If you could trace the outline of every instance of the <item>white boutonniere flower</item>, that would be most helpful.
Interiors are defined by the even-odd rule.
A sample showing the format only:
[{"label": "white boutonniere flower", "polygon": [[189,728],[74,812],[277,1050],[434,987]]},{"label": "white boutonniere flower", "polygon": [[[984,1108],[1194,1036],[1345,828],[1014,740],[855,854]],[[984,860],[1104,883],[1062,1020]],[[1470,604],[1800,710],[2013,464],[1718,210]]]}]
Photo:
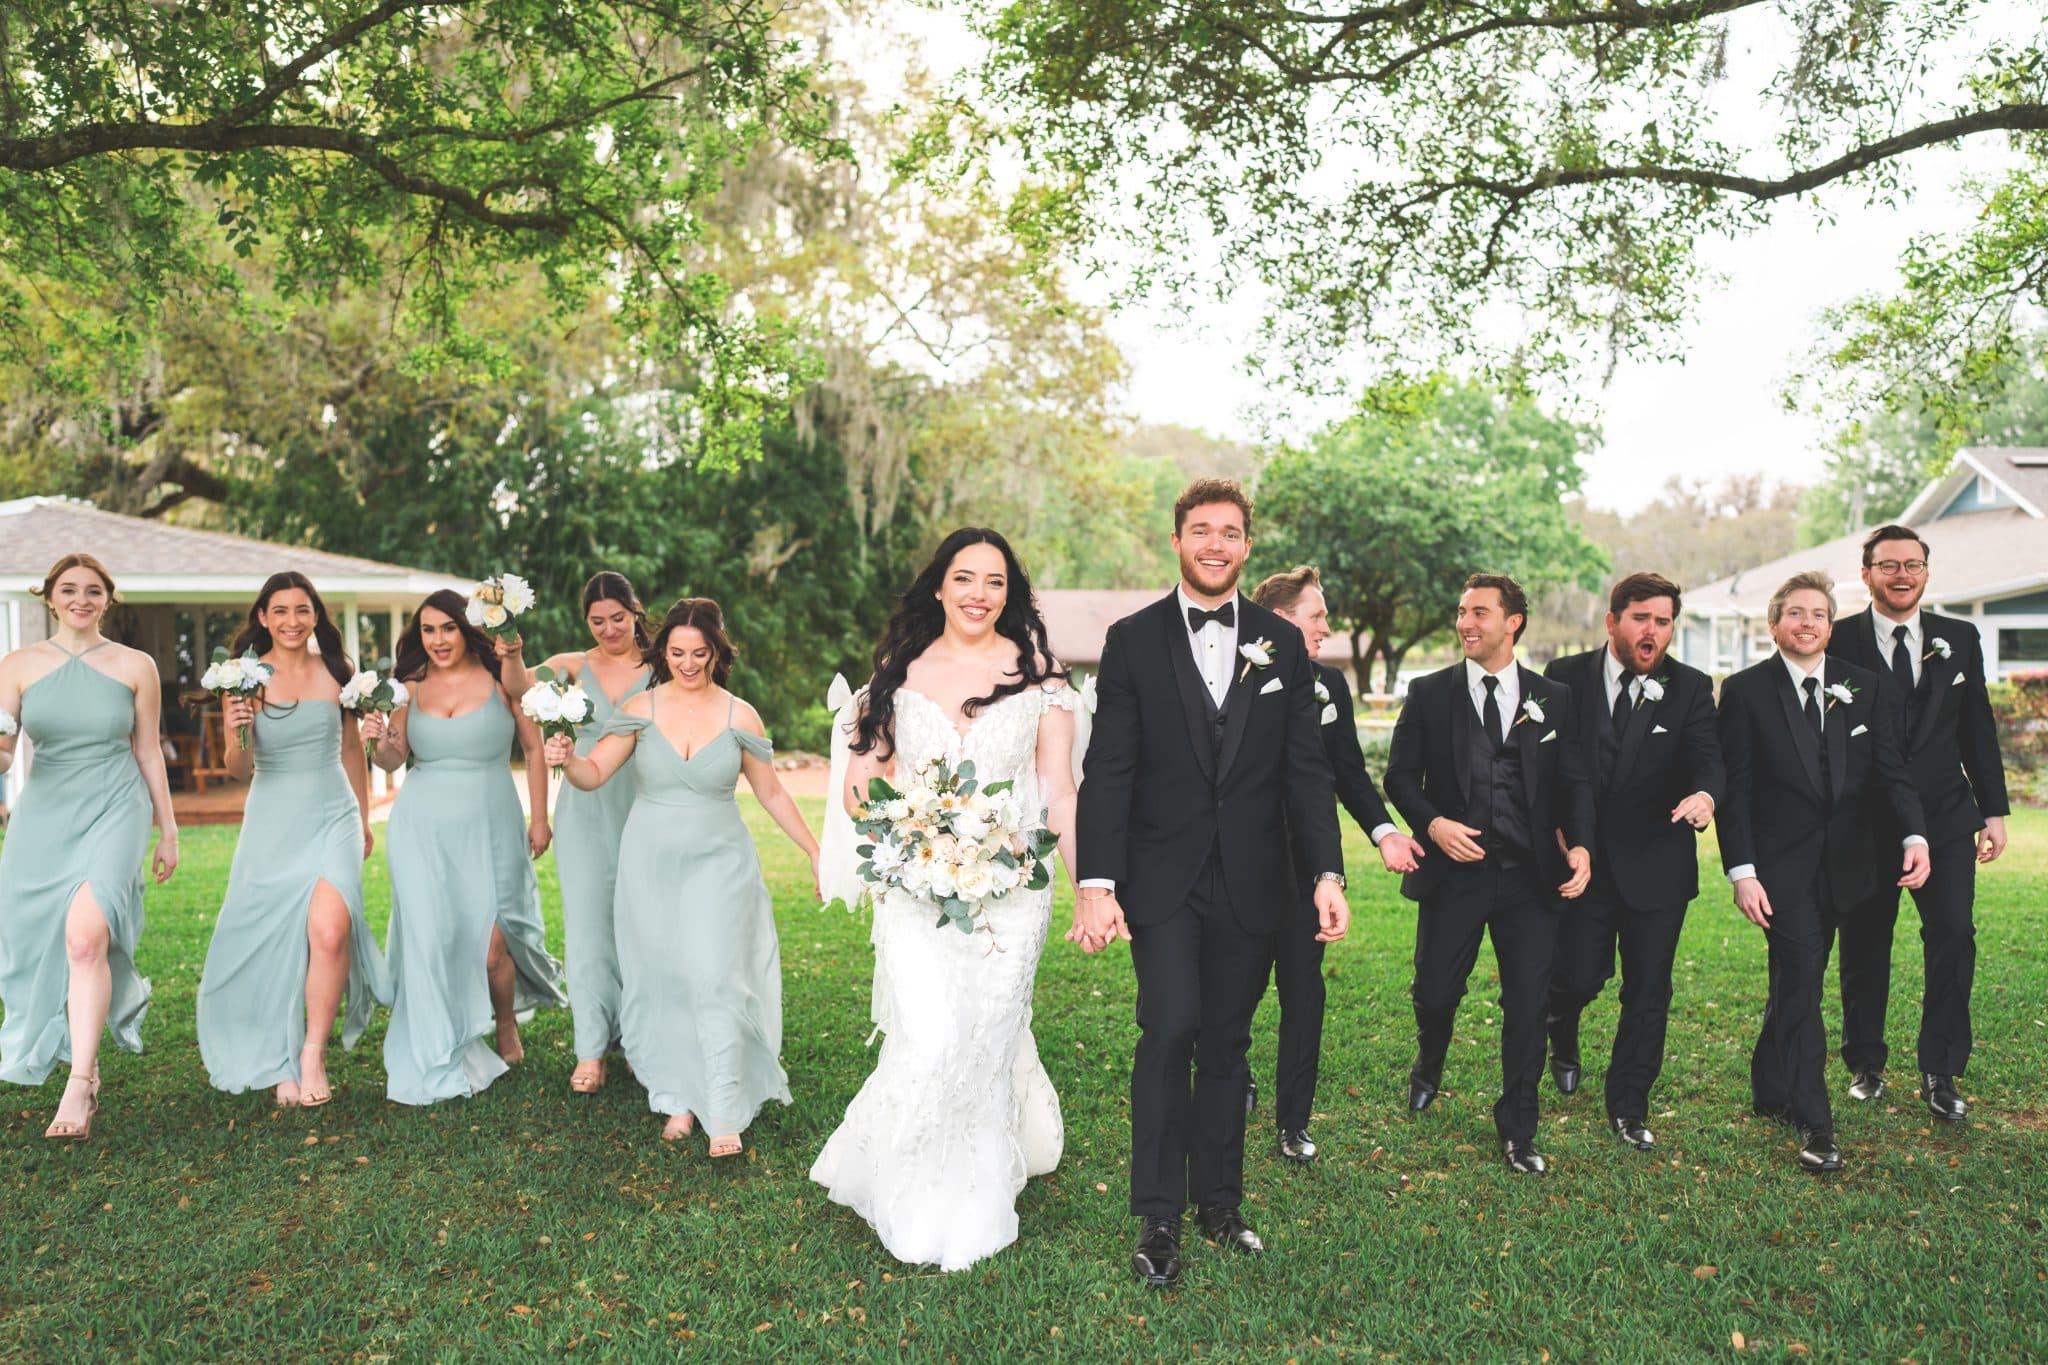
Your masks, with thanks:
[{"label": "white boutonniere flower", "polygon": [[1273,642],[1269,639],[1262,639],[1240,646],[1238,653],[1247,661],[1238,678],[1240,682],[1255,668],[1262,670],[1270,666],[1273,661]]},{"label": "white boutonniere flower", "polygon": [[1319,702],[1329,704],[1332,699],[1326,686],[1321,679],[1317,678],[1314,683],[1314,695]]},{"label": "white boutonniere flower", "polygon": [[1533,698],[1526,698],[1522,703],[1515,726],[1531,720],[1540,725],[1545,721],[1545,713],[1540,704]]},{"label": "white boutonniere flower", "polygon": [[1663,679],[1644,677],[1640,683],[1640,692],[1643,699],[1653,704],[1661,701],[1664,697],[1667,680]]},{"label": "white boutonniere flower", "polygon": [[1952,658],[1953,650],[1951,644],[1945,639],[1933,636],[1930,640],[1930,649],[1923,655],[1922,662],[1937,656],[1945,660]]},{"label": "white boutonniere flower", "polygon": [[1831,710],[1837,704],[1852,704],[1858,692],[1846,682],[1838,682],[1823,688],[1830,700],[1826,709]]}]

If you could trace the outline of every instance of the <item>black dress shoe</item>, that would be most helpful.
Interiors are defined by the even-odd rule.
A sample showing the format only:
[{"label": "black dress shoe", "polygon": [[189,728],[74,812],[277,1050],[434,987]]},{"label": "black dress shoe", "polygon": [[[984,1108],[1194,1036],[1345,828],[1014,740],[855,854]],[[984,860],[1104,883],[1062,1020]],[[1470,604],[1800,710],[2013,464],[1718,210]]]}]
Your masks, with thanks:
[{"label": "black dress shoe", "polygon": [[1140,1236],[1130,1259],[1134,1272],[1143,1283],[1155,1288],[1171,1287],[1177,1280],[1181,1271],[1180,1248],[1181,1220],[1177,1217],[1148,1217],[1143,1220]]},{"label": "black dress shoe", "polygon": [[1579,1091],[1582,1074],[1578,1036],[1577,1019],[1573,1018],[1567,1027],[1553,1020],[1549,1035],[1550,1071],[1555,1085],[1562,1094],[1571,1095]]},{"label": "black dress shoe", "polygon": [[1653,1135],[1640,1117],[1621,1116],[1610,1119],[1611,1127],[1620,1139],[1638,1150],[1650,1150],[1654,1143]]},{"label": "black dress shoe", "polygon": [[1262,1240],[1244,1223],[1237,1206],[1205,1205],[1198,1208],[1198,1219],[1204,1235],[1209,1240],[1226,1249],[1233,1249],[1250,1254],[1261,1254],[1264,1250]]},{"label": "black dress shoe", "polygon": [[1885,1085],[1882,1073],[1877,1071],[1863,1071],[1855,1074],[1848,1089],[1848,1093],[1852,1099],[1865,1102],[1877,1100],[1884,1093]]},{"label": "black dress shoe", "polygon": [[1803,1169],[1817,1175],[1839,1173],[1843,1168],[1843,1160],[1832,1133],[1803,1129],[1800,1133],[1801,1143],[1797,1157]]},{"label": "black dress shoe", "polygon": [[1518,1174],[1541,1175],[1548,1169],[1545,1159],[1534,1150],[1533,1140],[1506,1139],[1501,1142],[1505,1164],[1509,1170]]},{"label": "black dress shoe", "polygon": [[1954,1077],[1925,1072],[1922,1077],[1922,1096],[1930,1113],[1937,1119],[1948,1122],[1960,1121],[1966,1117],[1967,1105],[1955,1090]]},{"label": "black dress shoe", "polygon": [[1581,1069],[1577,1059],[1553,1055],[1550,1062],[1550,1071],[1557,1089],[1566,1096],[1576,1094],[1580,1087]]},{"label": "black dress shoe", "polygon": [[1408,1108],[1411,1113],[1419,1114],[1428,1108],[1439,1093],[1437,1083],[1419,1079],[1411,1076],[1408,1092]]},{"label": "black dress shoe", "polygon": [[1771,1120],[1781,1125],[1789,1127],[1793,1125],[1793,1118],[1788,1107],[1774,1106],[1753,1102],[1752,1111],[1755,1116]]},{"label": "black dress shoe", "polygon": [[1258,1091],[1255,1078],[1248,1083],[1245,1101],[1245,1113],[1248,1118],[1254,1113],[1257,1107]]},{"label": "black dress shoe", "polygon": [[1278,1140],[1278,1154],[1286,1160],[1303,1165],[1313,1163],[1318,1153],[1317,1146],[1305,1128],[1296,1130],[1280,1130]]}]

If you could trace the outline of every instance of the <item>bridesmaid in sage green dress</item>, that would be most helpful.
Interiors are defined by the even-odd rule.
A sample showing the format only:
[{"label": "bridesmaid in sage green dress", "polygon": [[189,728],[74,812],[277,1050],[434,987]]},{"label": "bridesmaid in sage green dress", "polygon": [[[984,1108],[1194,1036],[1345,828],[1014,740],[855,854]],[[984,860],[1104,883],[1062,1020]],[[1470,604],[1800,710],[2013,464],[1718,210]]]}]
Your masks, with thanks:
[{"label": "bridesmaid in sage green dress", "polygon": [[[588,1094],[601,1090],[606,1078],[605,1059],[620,1037],[621,975],[614,935],[613,908],[621,836],[633,798],[633,785],[629,774],[591,793],[566,785],[556,798],[553,843],[560,885],[576,1063],[569,1082],[574,1092]],[[588,580],[581,593],[585,619],[597,648],[553,655],[543,664],[559,677],[579,684],[591,700],[592,717],[579,736],[575,752],[587,755],[620,704],[645,689],[650,673],[645,654],[650,644],[642,604],[628,579],[613,571],[602,571]],[[522,697],[532,681],[517,655],[506,660],[505,678],[510,691]]]},{"label": "bridesmaid in sage green dress", "polygon": [[0,774],[11,768],[22,735],[32,744],[28,776],[0,852],[0,1081],[39,1086],[59,1061],[70,1062],[69,1078],[46,1138],[76,1141],[90,1136],[99,1096],[98,1049],[107,1029],[121,1048],[138,1053],[151,987],[136,969],[135,953],[143,927],[143,867],[153,817],[161,833],[153,859],[156,881],[168,881],[178,861],[178,837],[159,739],[161,688],[151,656],[103,638],[99,627],[116,594],[106,568],[88,554],[59,558],[39,590],[54,620],[51,637],[0,657],[0,707],[21,733],[0,737]]},{"label": "bridesmaid in sage green dress", "polygon": [[[395,670],[411,689],[410,701],[387,719],[374,713],[363,721],[363,734],[377,741],[376,763],[390,770],[413,758],[385,832],[393,905],[388,937],[394,1000],[384,1048],[389,1099],[411,1105],[477,1094],[523,1057],[518,1021],[538,1006],[563,1004],[560,967],[545,950],[537,882],[531,863],[551,841],[546,809],[547,775],[539,732],[501,685],[499,650],[464,619],[464,597],[445,589],[426,598],[398,642]],[[515,733],[525,753],[531,813],[521,839],[521,811],[508,760]],[[495,1053],[480,1037],[495,1027]]]},{"label": "bridesmaid in sage green dress", "polygon": [[304,575],[289,571],[270,576],[230,650],[237,657],[252,649],[273,671],[259,707],[240,697],[223,698],[224,731],[231,735],[248,725],[253,747],[230,741],[227,764],[233,777],[251,782],[226,892],[211,938],[197,998],[197,1034],[202,1057],[214,1087],[233,1094],[273,1085],[278,1104],[319,1107],[333,1097],[325,1065],[327,1045],[345,992],[341,1045],[352,1050],[378,1004],[391,1003],[387,965],[364,916],[362,863],[371,851],[366,764],[355,715],[341,710],[339,694],[354,670],[320,596]]},{"label": "bridesmaid in sage green dress", "polygon": [[623,982],[622,1039],[628,1062],[648,1091],[650,1110],[669,1116],[661,1137],[682,1139],[702,1120],[714,1158],[741,1152],[741,1134],[766,1101],[791,1102],[781,1063],[781,988],[779,954],[771,905],[758,857],[734,795],[743,774],[764,810],[810,860],[815,891],[818,845],[772,766],[772,750],[754,709],[724,689],[735,658],[716,602],[688,597],[675,604],[656,632],[651,657],[655,686],[624,703],[587,758],[576,754],[567,735],[550,740],[547,755],[576,787],[594,791],[616,775],[639,745],[633,768],[635,798],[622,841],[614,915]]}]

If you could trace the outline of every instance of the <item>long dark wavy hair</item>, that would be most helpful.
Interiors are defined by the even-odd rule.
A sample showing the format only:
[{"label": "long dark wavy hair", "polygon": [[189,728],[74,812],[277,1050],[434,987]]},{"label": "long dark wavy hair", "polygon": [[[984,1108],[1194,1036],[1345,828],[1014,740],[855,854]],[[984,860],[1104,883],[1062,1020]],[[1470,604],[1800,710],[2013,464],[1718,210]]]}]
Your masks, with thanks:
[{"label": "long dark wavy hair", "polygon": [[307,577],[296,571],[280,571],[266,579],[250,609],[248,620],[233,640],[229,653],[237,657],[252,649],[260,656],[273,648],[273,636],[261,618],[276,593],[289,589],[298,589],[308,596],[316,617],[313,635],[321,662],[338,684],[346,686],[354,674],[354,662],[346,655],[340,630],[333,624],[323,599]]},{"label": "long dark wavy hair", "polygon": [[672,605],[643,652],[643,661],[652,668],[651,685],[669,682],[674,677],[666,656],[669,635],[677,628],[696,628],[713,651],[712,680],[721,688],[728,683],[736,658],[736,651],[725,631],[722,610],[714,599],[686,597]]},{"label": "long dark wavy hair", "polygon": [[603,570],[593,575],[583,587],[581,597],[583,610],[586,620],[592,607],[600,601],[616,601],[632,613],[635,643],[644,654],[652,645],[647,623],[645,609],[633,586],[625,576],[615,571]]},{"label": "long dark wavy hair", "polygon": [[1004,698],[1051,679],[1066,679],[1068,673],[1052,658],[1046,625],[1037,607],[1028,576],[1005,537],[986,527],[964,527],[949,533],[900,599],[875,650],[873,672],[864,702],[856,718],[850,750],[858,754],[878,751],[884,759],[894,755],[895,695],[905,681],[910,664],[944,633],[945,613],[937,597],[954,560],[966,546],[990,544],[1002,554],[1008,581],[1006,602],[994,625],[995,632],[1019,646],[1019,673],[986,696],[969,700],[963,709],[970,718]]},{"label": "long dark wavy hair", "polygon": [[489,637],[468,622],[466,615],[467,598],[451,589],[443,589],[430,594],[412,614],[397,642],[395,651],[394,674],[403,681],[412,682],[424,676],[429,662],[423,642],[420,619],[424,609],[432,608],[450,617],[459,628],[470,655],[496,679],[501,679],[502,664]]}]

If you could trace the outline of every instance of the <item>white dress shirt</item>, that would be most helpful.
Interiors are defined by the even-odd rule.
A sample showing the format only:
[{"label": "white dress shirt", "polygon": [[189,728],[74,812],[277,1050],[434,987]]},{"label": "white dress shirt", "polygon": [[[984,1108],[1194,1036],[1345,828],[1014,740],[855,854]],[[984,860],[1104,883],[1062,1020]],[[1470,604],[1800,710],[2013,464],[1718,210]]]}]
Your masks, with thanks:
[{"label": "white dress shirt", "polygon": [[1880,612],[1873,605],[1869,610],[1874,630],[1874,638],[1878,654],[1886,673],[1890,674],[1892,654],[1896,643],[1893,633],[1897,627],[1904,626],[1907,632],[1906,639],[1914,687],[1919,685],[1926,649],[1922,614],[1917,608],[1909,619],[1902,622],[1894,621]]},{"label": "white dress shirt", "polygon": [[1617,696],[1624,685],[1629,685],[1631,692],[1631,709],[1641,701],[1640,680],[1621,663],[1610,646],[1603,653],[1603,672],[1606,707],[1610,719],[1614,710]]},{"label": "white dress shirt", "polygon": [[[1830,705],[1826,694],[1827,682],[1825,677],[1826,655],[1822,656],[1811,673],[1804,670],[1788,656],[1780,652],[1779,657],[1790,678],[1802,709],[1805,704],[1804,682],[1810,677],[1816,680],[1819,702],[1824,714]],[[1754,864],[1743,864],[1728,870],[1726,876],[1730,885],[1757,875]],[[1901,848],[1928,843],[1923,836],[1910,834],[1902,839]]]},{"label": "white dress shirt", "polygon": [[[1175,592],[1177,611],[1196,665],[1217,707],[1222,708],[1231,683],[1231,667],[1236,658],[1237,629],[1225,627],[1214,619],[1206,621],[1198,631],[1188,627],[1188,611],[1199,607],[1186,593],[1184,585],[1177,585]],[[1234,593],[1229,601],[1240,620],[1244,609],[1243,602]]]},{"label": "white dress shirt", "polygon": [[1476,714],[1483,720],[1486,691],[1483,680],[1490,675],[1497,678],[1496,698],[1501,718],[1502,732],[1494,738],[1500,742],[1505,742],[1509,731],[1513,729],[1520,704],[1519,671],[1513,659],[1498,673],[1489,675],[1483,667],[1474,660],[1466,659],[1465,664],[1469,695]]}]

